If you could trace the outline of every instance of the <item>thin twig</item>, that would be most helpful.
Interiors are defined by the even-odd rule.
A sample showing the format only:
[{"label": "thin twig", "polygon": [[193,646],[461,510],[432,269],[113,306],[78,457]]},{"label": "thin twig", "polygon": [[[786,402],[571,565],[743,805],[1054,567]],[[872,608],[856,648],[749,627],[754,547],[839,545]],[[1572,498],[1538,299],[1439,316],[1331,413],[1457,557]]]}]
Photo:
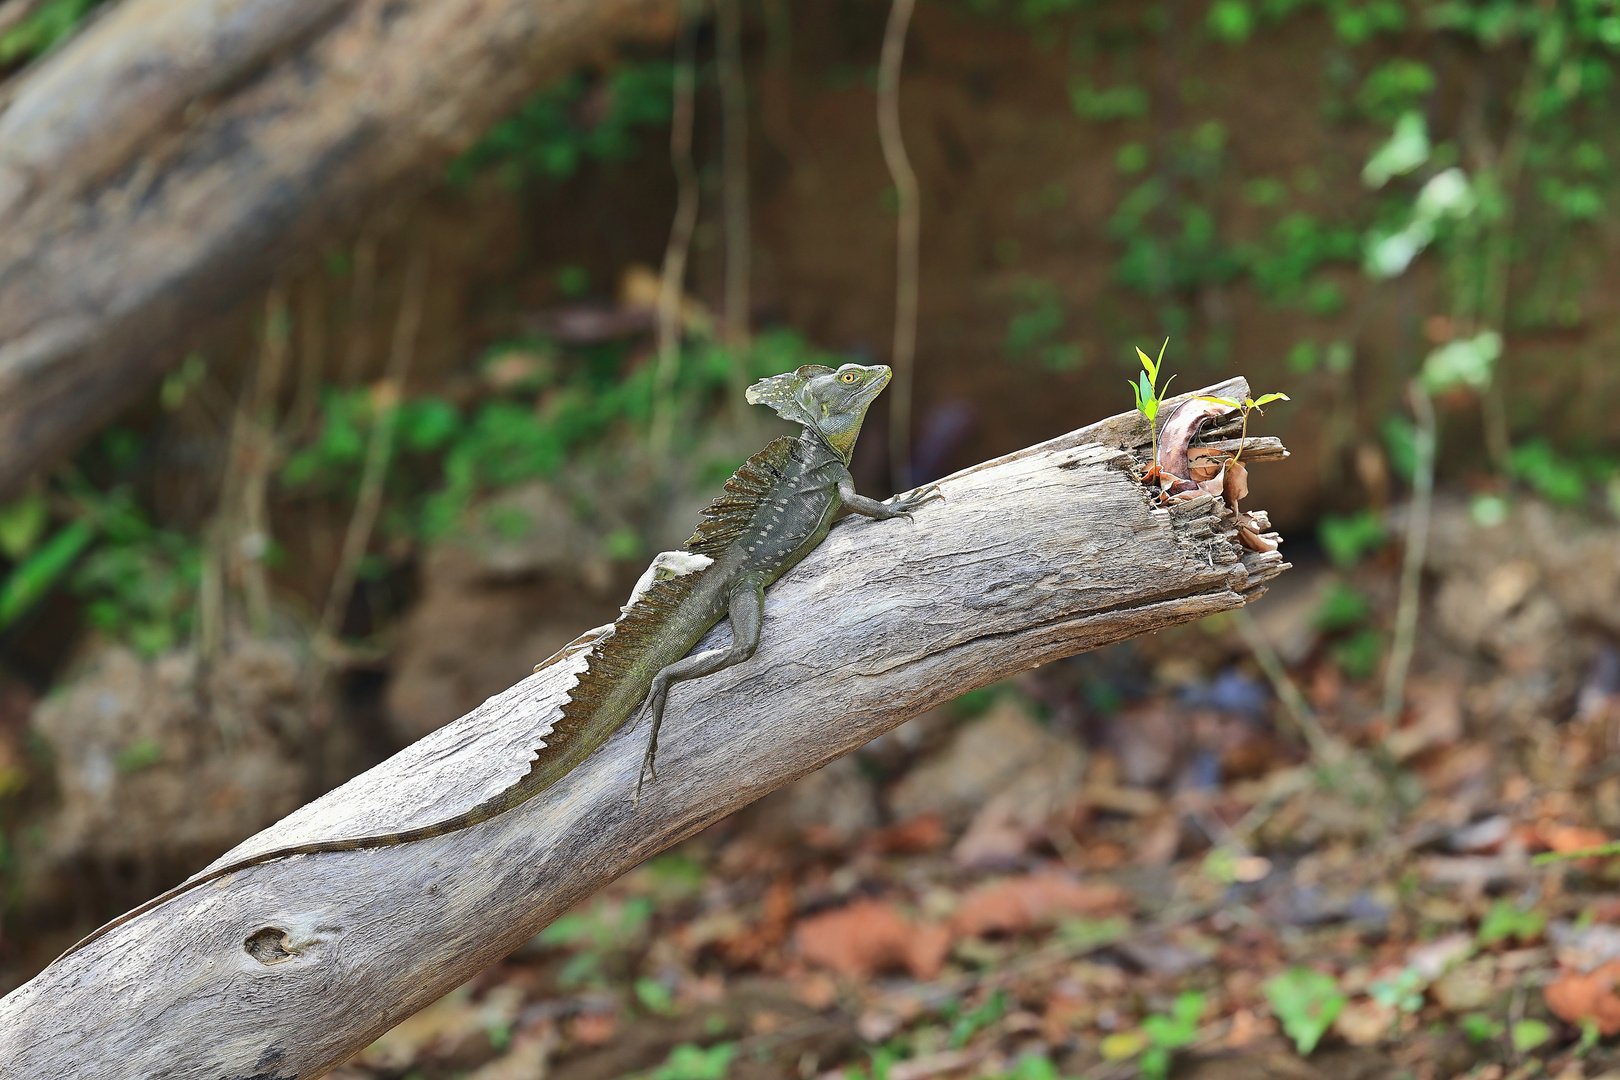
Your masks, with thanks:
[{"label": "thin twig", "polygon": [[893,0],[884,40],[878,76],[877,120],[883,155],[896,190],[898,218],[897,241],[896,308],[892,355],[893,377],[889,393],[889,455],[893,487],[905,490],[912,485],[910,449],[913,374],[918,304],[918,272],[920,221],[918,181],[906,153],[900,123],[898,93],[906,36],[915,0]]},{"label": "thin twig", "polygon": [[1337,755],[1337,748],[1333,740],[1324,732],[1314,711],[1288,672],[1274,648],[1261,632],[1246,609],[1240,608],[1231,613],[1236,627],[1261,669],[1273,686],[1274,691],[1315,757],[1324,762],[1333,760]]},{"label": "thin twig", "polygon": [[[1516,195],[1528,142],[1533,111],[1542,89],[1542,64],[1532,55],[1515,104],[1515,122],[1504,144],[1496,169],[1498,186],[1502,195],[1501,212],[1488,237],[1483,301],[1481,315],[1485,326],[1505,335],[1509,285],[1509,268],[1515,219]],[[1483,396],[1483,415],[1487,449],[1496,468],[1503,472],[1508,468],[1511,446],[1505,407],[1504,370],[1499,358],[1492,379]]]},{"label": "thin twig", "polygon": [[[739,0],[717,0],[718,36],[717,46],[718,78],[722,102],[723,181],[722,188],[726,243],[725,287],[723,337],[735,351],[747,348],[750,330],[751,239],[750,235],[747,130],[747,97],[741,57],[741,16]],[[746,381],[746,373],[734,362],[734,372],[739,381]],[[739,386],[734,400],[744,400]]]},{"label": "thin twig", "polygon": [[1436,419],[1431,399],[1420,383],[1414,380],[1409,395],[1417,422],[1413,489],[1408,518],[1394,637],[1385,676],[1383,714],[1388,732],[1393,732],[1398,723],[1404,700],[1406,682],[1414,649],[1419,614],[1421,575],[1426,553],[1431,515],[1436,434]]},{"label": "thin twig", "polygon": [[234,557],[240,560],[243,595],[251,632],[258,637],[268,636],[271,621],[269,581],[264,559],[269,547],[268,494],[269,478],[277,459],[275,412],[288,353],[289,321],[286,288],[279,284],[272,287],[267,295],[260,357],[249,416],[241,483],[241,530],[234,538]]},{"label": "thin twig", "polygon": [[298,319],[299,339],[299,366],[293,400],[282,437],[284,442],[291,442],[303,437],[314,419],[321,376],[325,367],[326,335],[326,312],[325,295],[320,279],[312,274],[305,280]]},{"label": "thin twig", "polygon": [[698,177],[692,155],[692,145],[695,116],[695,56],[700,2],[682,4],[674,77],[670,155],[677,185],[676,209],[663,259],[657,314],[658,326],[658,353],[654,382],[654,414],[649,443],[654,461],[666,460],[673,434],[676,406],[674,389],[679,368],[681,340],[681,311],[687,262],[699,207]]},{"label": "thin twig", "polygon": [[319,640],[326,644],[336,640],[357,579],[359,565],[368,547],[380,509],[383,485],[391,458],[397,410],[414,355],[427,271],[426,254],[419,248],[413,253],[407,270],[392,341],[388,371],[375,396],[376,408],[356,503],[321,622]]},{"label": "thin twig", "polygon": [[375,291],[376,237],[368,231],[355,242],[351,257],[351,290],[349,310],[349,336],[342,374],[344,386],[354,386],[362,380],[369,359],[370,339],[370,324],[373,313]]}]

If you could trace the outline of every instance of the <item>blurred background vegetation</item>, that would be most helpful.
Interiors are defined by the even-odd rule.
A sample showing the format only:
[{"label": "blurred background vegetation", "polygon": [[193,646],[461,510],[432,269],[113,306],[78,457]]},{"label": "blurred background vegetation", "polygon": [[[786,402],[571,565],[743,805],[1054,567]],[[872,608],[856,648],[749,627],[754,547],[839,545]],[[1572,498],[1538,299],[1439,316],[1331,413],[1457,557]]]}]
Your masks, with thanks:
[{"label": "blurred background vegetation", "polygon": [[[689,918],[705,877],[726,878],[783,923],[865,889],[826,883],[873,856],[941,852],[971,825],[935,804],[908,818],[893,787],[1008,707],[1085,754],[1068,789],[1093,795],[1000,863],[940,856],[958,875],[1046,859],[1104,873],[1175,820],[1161,864],[1232,887],[1262,854],[1275,875],[1343,842],[1353,850],[1454,792],[1425,772],[1488,746],[1494,794],[1443,820],[1452,831],[1502,817],[1533,851],[1620,831],[1620,794],[1606,768],[1620,687],[1620,313],[1616,281],[1620,6],[1598,0],[921,0],[909,29],[899,100],[907,153],[919,177],[922,256],[909,482],[918,483],[1129,408],[1136,346],[1167,340],[1180,392],[1236,375],[1290,395],[1257,424],[1293,454],[1254,473],[1254,489],[1299,567],[1242,632],[1228,623],[1084,658],[966,700],[840,777],[878,808],[847,830],[782,811],[799,836],[756,882],[726,850],[757,835],[741,825],[536,938],[531,957],[568,957],[531,984],[596,988],[551,1053],[590,1054],[609,996],[665,1034],[592,1076],[655,1067],[670,1080],[727,1073],[740,1039],[771,1047],[769,1024],[730,1015],[727,992],[680,981],[760,968],[734,934],[678,960],[649,945],[649,918]],[[867,0],[742,2],[733,70],[723,18],[689,6],[676,41],[628,47],[545,88],[475,140],[423,194],[381,206],[198,335],[154,390],[0,510],[0,959],[11,987],[81,931],[195,869],[253,830],[470,707],[613,609],[652,553],[683,541],[697,508],[778,423],[741,406],[740,386],[804,362],[888,361],[894,321],[897,193],[873,119],[888,5]],[[1431,839],[1369,861],[1352,892],[1384,904],[1384,918],[1319,985],[1304,967],[1245,958],[1292,982],[1183,986],[1196,965],[1119,960],[1155,988],[1133,999],[1104,973],[1017,1004],[1020,987],[983,982],[913,1009],[863,997],[832,1047],[778,1071],[924,1077],[904,1063],[996,1045],[962,1067],[1034,1078],[1100,1067],[1163,1076],[1173,1054],[1255,1022],[1305,1054],[1345,1007],[1382,1018],[1328,1037],[1419,1076],[1438,1043],[1410,1051],[1422,1015],[1474,1053],[1454,1069],[1583,1068],[1608,1023],[1535,1002],[1490,951],[1590,908],[1547,906],[1533,927],[1501,922],[1559,892],[1520,868],[1480,885],[1457,912],[1422,907],[1414,859]],[[1371,825],[1311,822],[1230,842],[1232,785],[1320,764],[1277,695],[1297,682],[1329,737],[1376,762]],[[669,149],[685,62],[693,64],[695,218],[673,352],[659,357],[657,299],[679,193]],[[0,2],[0,76],[22,77],[97,14],[97,0]],[[1389,943],[1443,939],[1467,926],[1469,965],[1491,958],[1494,993],[1452,1008],[1420,962],[1367,959]],[[863,492],[895,490],[882,400],[853,466]],[[459,1076],[423,1045],[374,1053],[363,1075]],[[1075,958],[1124,932],[1079,904],[1065,932]],[[1205,747],[1149,767],[1128,734],[1148,711],[1161,741]],[[1055,1035],[1050,1001],[1096,999],[1101,986],[1119,1002]],[[1001,971],[1011,947],[999,941],[955,952],[952,971]],[[1422,728],[1438,694],[1464,719],[1392,752],[1391,737]],[[747,153],[727,156],[726,98],[740,91]],[[907,821],[938,819],[937,840],[893,839]],[[478,1065],[510,1050],[515,1010]],[[718,1028],[676,1023],[707,999]],[[1422,619],[1403,644],[1402,597]],[[1502,859],[1501,838],[1463,853]]]}]

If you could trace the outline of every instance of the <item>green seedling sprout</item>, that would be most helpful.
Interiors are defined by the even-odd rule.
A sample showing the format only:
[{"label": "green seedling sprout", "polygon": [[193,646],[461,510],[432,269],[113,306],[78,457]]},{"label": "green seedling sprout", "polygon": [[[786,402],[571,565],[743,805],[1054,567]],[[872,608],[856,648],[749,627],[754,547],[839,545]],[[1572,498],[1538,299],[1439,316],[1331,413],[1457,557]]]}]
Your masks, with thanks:
[{"label": "green seedling sprout", "polygon": [[1129,383],[1135,399],[1135,407],[1149,422],[1153,467],[1158,465],[1156,418],[1163,401],[1164,395],[1175,376],[1171,376],[1162,388],[1157,384],[1162,371],[1162,359],[1168,344],[1167,338],[1162,345],[1157,360],[1152,359],[1139,347],[1135,349],[1144,370],[1136,380]]},{"label": "green seedling sprout", "polygon": [[1259,411],[1263,415],[1263,406],[1277,400],[1287,401],[1291,400],[1284,392],[1266,393],[1257,399],[1244,397],[1241,401],[1229,398],[1209,396],[1201,396],[1197,400],[1215,403],[1240,412],[1242,421],[1238,450],[1231,459],[1234,464],[1240,461],[1246,439],[1248,418],[1251,411]]}]

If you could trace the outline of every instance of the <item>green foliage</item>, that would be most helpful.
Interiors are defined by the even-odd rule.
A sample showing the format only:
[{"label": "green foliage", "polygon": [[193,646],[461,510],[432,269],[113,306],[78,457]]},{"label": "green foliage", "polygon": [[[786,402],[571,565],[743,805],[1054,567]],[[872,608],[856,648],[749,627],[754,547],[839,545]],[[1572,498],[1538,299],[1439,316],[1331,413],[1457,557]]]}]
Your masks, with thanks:
[{"label": "green foliage", "polygon": [[1350,678],[1361,680],[1370,678],[1376,671],[1384,652],[1384,641],[1382,635],[1375,629],[1367,627],[1355,631],[1334,643],[1330,653],[1337,666]]},{"label": "green foliage", "polygon": [[29,553],[43,535],[48,524],[49,514],[45,499],[41,495],[35,494],[22,497],[0,508],[0,554],[10,561],[16,561]]},{"label": "green foliage", "polygon": [[1357,102],[1362,111],[1372,120],[1382,123],[1392,123],[1398,117],[1419,107],[1422,99],[1434,91],[1437,85],[1437,79],[1432,69],[1424,63],[1404,58],[1397,58],[1385,62],[1371,72],[1364,81],[1357,95]]},{"label": "green foliage", "polygon": [[134,504],[123,504],[103,519],[104,541],[86,556],[72,578],[71,589],[86,601],[85,615],[88,622],[109,637],[126,642],[138,652],[150,658],[177,646],[192,632],[202,564],[200,547],[194,538],[155,527]]},{"label": "green foliage", "polygon": [[1210,5],[1206,18],[1206,26],[1213,37],[1230,44],[1241,44],[1249,39],[1255,29],[1256,15],[1251,5],[1244,0],[1216,0]]},{"label": "green foliage", "polygon": [[1525,442],[1514,449],[1510,462],[1510,472],[1550,502],[1572,506],[1585,500],[1587,489],[1586,473],[1578,464],[1561,455],[1544,439],[1537,438]]},{"label": "green foliage", "polygon": [[1494,331],[1485,331],[1471,338],[1453,340],[1430,353],[1422,365],[1419,378],[1428,393],[1436,395],[1464,387],[1480,393],[1492,382],[1495,364],[1502,352],[1502,336]]},{"label": "green foliage", "polygon": [[638,146],[637,129],[668,124],[672,112],[673,66],[666,61],[622,64],[597,81],[577,72],[531,97],[511,116],[496,124],[448,168],[452,184],[465,184],[485,170],[496,169],[503,182],[514,186],[527,179],[568,179],[585,160],[622,161],[635,157]]},{"label": "green foliage", "polygon": [[569,988],[602,982],[607,966],[642,941],[653,912],[653,901],[644,897],[632,897],[620,902],[597,900],[588,911],[575,911],[564,915],[540,932],[536,939],[542,944],[574,948],[575,952],[558,975],[559,985]]},{"label": "green foliage", "polygon": [[1405,1013],[1415,1013],[1422,1008],[1428,981],[1420,971],[1413,967],[1406,967],[1390,978],[1375,980],[1369,987],[1368,994],[1378,1003]]},{"label": "green foliage", "polygon": [[679,1044],[672,1049],[664,1063],[646,1074],[647,1080],[725,1080],[737,1050],[736,1043],[724,1042],[705,1049],[689,1043]]},{"label": "green foliage", "polygon": [[1500,1037],[1507,1029],[1503,1023],[1482,1012],[1474,1012],[1462,1016],[1457,1023],[1470,1043],[1481,1044]]},{"label": "green foliage", "polygon": [[1318,523],[1318,539],[1322,548],[1336,566],[1347,569],[1357,564],[1366,555],[1383,547],[1389,538],[1381,516],[1370,508],[1349,515],[1323,514]]},{"label": "green foliage", "polygon": [[1073,370],[1079,366],[1082,358],[1079,345],[1061,339],[1068,317],[1051,283],[1038,279],[1028,279],[1020,283],[1019,292],[1020,310],[1015,311],[1009,320],[1004,342],[1005,352],[1014,360],[1037,360],[1046,370],[1057,371]]},{"label": "green foliage", "polygon": [[1404,415],[1392,414],[1381,423],[1380,428],[1390,466],[1398,476],[1410,483],[1415,473],[1417,456],[1416,445],[1417,433],[1414,423]]},{"label": "green foliage", "polygon": [[1311,214],[1291,213],[1275,224],[1264,243],[1244,248],[1243,256],[1248,272],[1264,296],[1273,301],[1290,302],[1301,298],[1312,275],[1325,264],[1333,262],[1353,264],[1361,257],[1361,238],[1355,229],[1326,225]]},{"label": "green foliage", "polygon": [[85,17],[102,0],[47,0],[19,23],[0,36],[0,66],[7,66],[30,59],[45,52],[72,34]]},{"label": "green foliage", "polygon": [[1365,623],[1371,613],[1371,602],[1363,593],[1341,582],[1335,582],[1325,595],[1315,613],[1314,622],[1318,629],[1331,633],[1352,629]]},{"label": "green foliage", "polygon": [[1476,938],[1477,946],[1487,947],[1513,939],[1525,945],[1540,936],[1546,926],[1547,918],[1545,914],[1533,908],[1521,908],[1509,900],[1501,899],[1495,902],[1482,920]]},{"label": "green foliage", "polygon": [[1203,993],[1190,991],[1179,994],[1173,1002],[1170,1013],[1150,1015],[1143,1019],[1141,1029],[1148,1041],[1148,1046],[1142,1053],[1138,1063],[1141,1075],[1149,1080],[1166,1080],[1174,1052],[1191,1044],[1197,1037],[1199,1020],[1204,1010],[1205,998]]},{"label": "green foliage", "polygon": [[958,1049],[966,1045],[977,1033],[1002,1019],[1008,1011],[1009,998],[1005,990],[997,989],[975,1007],[954,1017],[950,1027],[949,1045],[953,1049]]},{"label": "green foliage", "polygon": [[634,992],[637,1000],[649,1013],[666,1016],[672,1015],[677,1011],[673,993],[664,982],[648,977],[639,977],[634,982]]},{"label": "green foliage", "polygon": [[1076,80],[1070,87],[1070,102],[1077,115],[1089,121],[1102,122],[1125,119],[1133,119],[1146,116],[1150,107],[1150,99],[1146,90],[1136,85],[1124,84],[1099,89],[1086,80]]},{"label": "green foliage", "polygon": [[1263,989],[1286,1034],[1293,1040],[1299,1053],[1308,1057],[1342,1010],[1348,999],[1331,976],[1308,967],[1295,967],[1265,982]]},{"label": "green foliage", "polygon": [[13,567],[0,586],[0,630],[12,624],[56,586],[96,536],[96,530],[89,521],[80,520],[65,525],[26,558]]},{"label": "green foliage", "polygon": [[1536,1050],[1550,1041],[1553,1035],[1553,1029],[1546,1022],[1536,1019],[1524,1019],[1513,1023],[1510,1032],[1510,1042],[1517,1053],[1524,1054]]},{"label": "green foliage", "polygon": [[141,738],[122,748],[115,757],[115,766],[119,772],[126,775],[137,773],[161,763],[165,756],[162,745],[154,738]]},{"label": "green foliage", "polygon": [[1131,929],[1131,921],[1121,916],[1112,916],[1098,919],[1080,917],[1064,920],[1058,927],[1058,936],[1066,943],[1083,950],[1109,944],[1123,938]]},{"label": "green foliage", "polygon": [[1150,160],[1149,151],[1145,144],[1138,142],[1132,142],[1122,145],[1116,156],[1116,168],[1124,175],[1134,175],[1140,173],[1146,169]]},{"label": "green foliage", "polygon": [[[1208,208],[1185,199],[1169,199],[1169,186],[1162,177],[1155,176],[1143,182],[1126,197],[1109,221],[1107,230],[1110,237],[1122,243],[1125,248],[1114,269],[1115,280],[1127,289],[1151,298],[1193,291],[1207,284],[1229,281],[1244,268],[1240,255],[1219,237],[1214,215]],[[1158,228],[1157,221],[1168,221],[1170,228]]]},{"label": "green foliage", "polygon": [[1279,392],[1265,393],[1258,399],[1248,397],[1238,400],[1221,397],[1203,396],[1197,399],[1222,405],[1240,412],[1242,419],[1238,450],[1232,459],[1233,463],[1240,461],[1244,450],[1244,442],[1247,436],[1247,425],[1251,412],[1259,411],[1263,414],[1263,406],[1279,400],[1286,401],[1291,400],[1287,394]]},{"label": "green foliage", "polygon": [[1159,381],[1162,374],[1162,359],[1168,344],[1167,338],[1162,345],[1157,360],[1151,359],[1138,347],[1136,353],[1143,370],[1134,381],[1129,381],[1135,401],[1135,409],[1144,416],[1148,422],[1152,446],[1153,461],[1157,463],[1157,432],[1156,419],[1162,404],[1162,399],[1174,377],[1173,375],[1160,386]]}]

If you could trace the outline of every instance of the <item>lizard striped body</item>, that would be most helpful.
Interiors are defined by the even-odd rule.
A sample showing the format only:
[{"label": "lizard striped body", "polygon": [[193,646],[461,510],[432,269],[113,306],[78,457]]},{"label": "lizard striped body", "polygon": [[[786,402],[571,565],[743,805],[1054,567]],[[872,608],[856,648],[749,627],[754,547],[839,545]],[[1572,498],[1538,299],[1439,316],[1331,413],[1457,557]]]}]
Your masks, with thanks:
[{"label": "lizard striped body", "polygon": [[[647,575],[611,629],[594,637],[586,666],[526,774],[506,789],[459,814],[417,828],[284,846],[203,871],[96,930],[64,953],[64,958],[121,925],[183,893],[261,863],[294,856],[393,846],[445,835],[487,821],[531,799],[571,771],[639,711],[652,714],[643,777],[654,774],[658,730],[670,685],[746,661],[758,646],[764,589],[793,567],[823,539],[835,518],[845,510],[881,519],[902,516],[940,494],[932,487],[881,503],[855,494],[848,464],[866,409],[891,378],[888,366],[846,365],[836,369],[814,364],[761,381],[747,391],[749,402],[767,404],[806,428],[799,438],[779,438],[746,461],[726,484],[724,493],[706,507],[676,576]],[[732,645],[689,656],[690,650],[724,615],[731,619]]]}]

